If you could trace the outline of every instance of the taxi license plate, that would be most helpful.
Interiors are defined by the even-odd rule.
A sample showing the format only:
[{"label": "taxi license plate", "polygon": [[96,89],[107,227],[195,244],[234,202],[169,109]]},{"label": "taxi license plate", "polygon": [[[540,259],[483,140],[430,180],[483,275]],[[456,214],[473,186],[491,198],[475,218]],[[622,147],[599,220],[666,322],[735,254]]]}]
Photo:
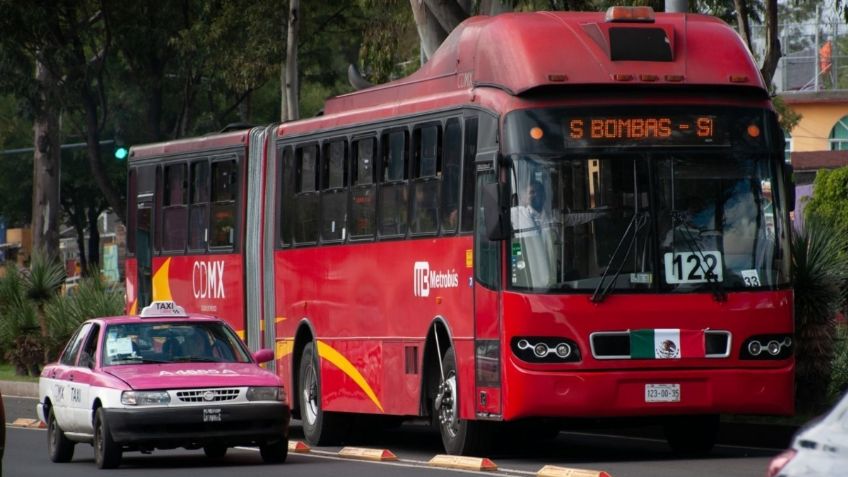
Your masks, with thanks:
[{"label": "taxi license plate", "polygon": [[203,422],[222,422],[222,413],[220,408],[211,409],[207,408],[203,410]]},{"label": "taxi license plate", "polygon": [[680,384],[645,384],[645,402],[680,402]]}]

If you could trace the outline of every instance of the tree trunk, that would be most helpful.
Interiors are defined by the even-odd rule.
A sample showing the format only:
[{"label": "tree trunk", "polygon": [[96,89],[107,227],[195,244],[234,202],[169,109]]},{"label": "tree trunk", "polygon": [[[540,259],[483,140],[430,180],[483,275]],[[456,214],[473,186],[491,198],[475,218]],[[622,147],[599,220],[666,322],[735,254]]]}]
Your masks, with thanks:
[{"label": "tree trunk", "polygon": [[429,60],[447,36],[447,32],[442,27],[439,22],[433,14],[427,7],[423,0],[410,0],[410,3],[414,19],[420,40],[421,50],[425,61]]},{"label": "tree trunk", "polygon": [[737,27],[738,31],[749,50],[752,50],[751,45],[751,34],[750,27],[747,4],[747,0],[734,0],[734,4],[736,12],[737,22]]},{"label": "tree trunk", "polygon": [[[286,96],[287,96],[286,81],[287,62],[284,55],[281,62],[280,75],[280,121],[285,123],[288,119],[288,116]],[[284,15],[282,19],[281,40],[284,39],[287,41],[287,27],[288,17]]]},{"label": "tree trunk", "polygon": [[[35,119],[33,128],[34,134],[32,228],[32,250],[41,249],[50,256],[57,256],[59,252],[58,220],[60,208],[60,170],[61,162],[58,113],[55,109],[56,102],[52,100],[50,92],[55,88],[55,81],[45,64],[38,60],[36,66],[36,80],[39,90],[39,104],[35,113]],[[40,52],[39,57],[44,53]]]},{"label": "tree trunk", "polygon": [[88,276],[88,262],[86,252],[85,236],[85,232],[84,228],[81,223],[80,225],[75,224],[74,228],[77,236],[77,245],[78,249],[80,266],[81,270],[80,272],[82,276]]},{"label": "tree trunk", "polygon": [[97,107],[98,103],[89,89],[85,86],[81,92],[81,98],[85,115],[85,124],[88,161],[94,181],[100,190],[113,212],[118,216],[122,223],[126,223],[126,210],[118,192],[114,188],[103,167],[99,143],[98,116]]},{"label": "tree trunk", "polygon": [[468,12],[464,10],[457,0],[424,0],[427,9],[431,12],[445,32],[449,33],[464,20],[469,16]]},{"label": "tree trunk", "polygon": [[480,0],[480,15],[489,15],[493,16],[505,12],[512,11],[512,7],[508,5],[506,1],[500,0]]},{"label": "tree trunk", "polygon": [[779,26],[778,21],[778,9],[777,0],[766,0],[766,52],[761,71],[762,75],[767,87],[771,87],[773,78],[780,58],[782,54],[778,36],[778,30]]},{"label": "tree trunk", "polygon": [[88,244],[88,257],[89,267],[88,271],[90,276],[99,276],[100,264],[100,246],[99,223],[98,219],[100,214],[98,208],[94,207],[87,208],[88,220],[89,239]]},{"label": "tree trunk", "polygon": [[286,103],[287,110],[286,117],[289,121],[299,119],[299,114],[298,51],[297,47],[300,21],[300,0],[290,0],[290,5],[287,36],[286,63],[286,79],[285,83]]}]

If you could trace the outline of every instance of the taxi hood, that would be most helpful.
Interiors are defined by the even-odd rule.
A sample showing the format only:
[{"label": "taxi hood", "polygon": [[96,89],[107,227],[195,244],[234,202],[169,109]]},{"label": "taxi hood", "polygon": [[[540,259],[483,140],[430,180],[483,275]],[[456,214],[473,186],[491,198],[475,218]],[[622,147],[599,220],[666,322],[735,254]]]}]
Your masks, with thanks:
[{"label": "taxi hood", "polygon": [[280,386],[280,382],[276,375],[259,367],[253,363],[168,363],[164,364],[123,365],[104,367],[103,371],[124,381],[133,389],[139,390],[150,389],[177,389],[181,388],[255,386]]}]

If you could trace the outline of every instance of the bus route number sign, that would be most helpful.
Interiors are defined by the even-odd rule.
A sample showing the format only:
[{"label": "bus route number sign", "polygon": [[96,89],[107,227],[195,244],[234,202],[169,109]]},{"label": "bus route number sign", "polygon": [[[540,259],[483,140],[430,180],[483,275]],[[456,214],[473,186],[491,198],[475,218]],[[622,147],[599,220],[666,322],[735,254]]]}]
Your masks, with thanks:
[{"label": "bus route number sign", "polygon": [[722,145],[727,143],[727,138],[723,128],[715,115],[670,115],[666,116],[594,116],[565,118],[565,138],[566,146],[575,147],[607,147],[641,145],[650,146],[689,146]]}]

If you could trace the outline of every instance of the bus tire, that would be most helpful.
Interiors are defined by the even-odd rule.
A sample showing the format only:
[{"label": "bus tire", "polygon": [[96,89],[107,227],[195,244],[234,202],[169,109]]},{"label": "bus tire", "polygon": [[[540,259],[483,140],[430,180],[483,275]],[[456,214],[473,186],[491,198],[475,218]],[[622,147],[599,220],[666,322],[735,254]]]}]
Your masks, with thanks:
[{"label": "bus tire", "polygon": [[311,445],[317,446],[337,444],[346,437],[349,425],[349,417],[338,413],[322,411],[321,404],[320,366],[314,343],[310,342],[303,349],[299,370],[298,389],[301,419],[305,439]]},{"label": "bus tire", "polygon": [[444,371],[444,381],[441,377],[434,404],[434,412],[439,428],[445,450],[449,455],[479,455],[487,452],[492,442],[492,433],[487,431],[487,422],[459,419],[459,402],[457,380],[457,369],[454,348],[450,347],[442,359],[442,367]]},{"label": "bus tire", "polygon": [[664,432],[668,443],[674,453],[683,456],[702,456],[708,454],[714,446],[717,440],[719,425],[719,415],[696,415],[694,416],[669,416],[664,424]]},{"label": "bus tire", "polygon": [[61,429],[56,420],[52,407],[48,409],[48,423],[47,427],[48,443],[48,452],[51,461],[55,463],[63,463],[70,462],[73,457],[75,444],[66,437],[63,430]]}]

